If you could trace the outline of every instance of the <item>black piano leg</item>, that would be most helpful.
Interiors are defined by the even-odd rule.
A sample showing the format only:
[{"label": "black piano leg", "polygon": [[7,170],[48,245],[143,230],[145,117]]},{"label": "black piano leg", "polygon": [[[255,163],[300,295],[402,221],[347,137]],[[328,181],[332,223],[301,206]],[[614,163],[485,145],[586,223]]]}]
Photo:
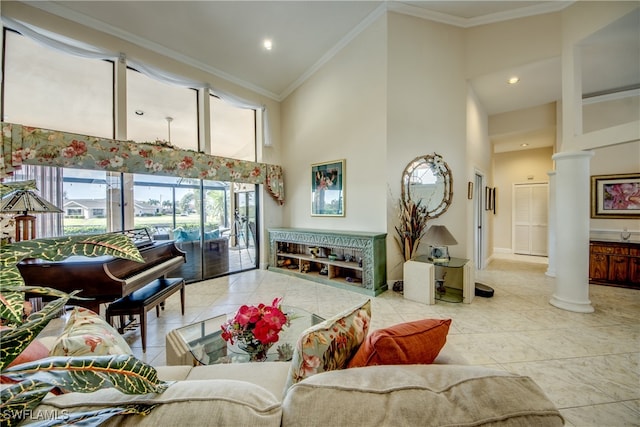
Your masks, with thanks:
[{"label": "black piano leg", "polygon": [[119,318],[119,324],[118,331],[120,334],[124,334],[125,320],[123,315],[120,315]]}]

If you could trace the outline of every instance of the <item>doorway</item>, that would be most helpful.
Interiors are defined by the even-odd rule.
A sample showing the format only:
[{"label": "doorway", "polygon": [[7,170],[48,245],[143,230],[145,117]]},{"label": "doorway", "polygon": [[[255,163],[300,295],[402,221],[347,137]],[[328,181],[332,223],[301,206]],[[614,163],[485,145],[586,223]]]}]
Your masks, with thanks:
[{"label": "doorway", "polygon": [[479,172],[475,173],[473,197],[474,201],[474,262],[477,269],[484,269],[486,263],[487,245],[488,243],[486,237],[486,219],[483,201],[484,194],[485,178],[483,174]]}]

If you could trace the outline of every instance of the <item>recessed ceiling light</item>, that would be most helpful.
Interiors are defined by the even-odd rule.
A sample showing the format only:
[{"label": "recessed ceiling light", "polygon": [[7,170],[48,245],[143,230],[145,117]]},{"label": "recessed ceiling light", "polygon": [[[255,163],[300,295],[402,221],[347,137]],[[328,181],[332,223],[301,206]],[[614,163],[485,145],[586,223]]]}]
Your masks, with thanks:
[{"label": "recessed ceiling light", "polygon": [[530,144],[526,143],[523,143],[522,142],[521,147],[526,147]]},{"label": "recessed ceiling light", "polygon": [[263,45],[264,49],[269,50],[269,51],[272,50],[273,46],[272,40],[268,39],[266,39],[263,41]]},{"label": "recessed ceiling light", "polygon": [[144,115],[144,111],[140,110],[135,110],[135,114],[139,116],[140,116]]},{"label": "recessed ceiling light", "polygon": [[508,83],[513,85],[514,84],[518,83],[520,81],[519,77],[518,77],[515,76],[508,79]]}]

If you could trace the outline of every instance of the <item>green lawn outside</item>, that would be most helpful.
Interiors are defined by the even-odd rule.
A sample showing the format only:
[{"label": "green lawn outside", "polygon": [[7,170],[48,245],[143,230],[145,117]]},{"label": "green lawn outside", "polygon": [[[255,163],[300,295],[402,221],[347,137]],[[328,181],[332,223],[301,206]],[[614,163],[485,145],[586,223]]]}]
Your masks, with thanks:
[{"label": "green lawn outside", "polygon": [[[64,235],[75,234],[82,234],[106,232],[106,218],[93,218],[89,219],[77,218],[64,218]],[[159,216],[147,216],[135,217],[134,222],[135,226],[132,228],[138,228],[149,227],[152,231],[157,227],[169,229],[173,229],[173,217],[170,215],[163,215]],[[200,219],[198,215],[190,215],[188,216],[176,216],[176,228],[181,227],[185,229],[195,229],[199,228]],[[217,224],[204,224],[207,230],[217,228]]]}]

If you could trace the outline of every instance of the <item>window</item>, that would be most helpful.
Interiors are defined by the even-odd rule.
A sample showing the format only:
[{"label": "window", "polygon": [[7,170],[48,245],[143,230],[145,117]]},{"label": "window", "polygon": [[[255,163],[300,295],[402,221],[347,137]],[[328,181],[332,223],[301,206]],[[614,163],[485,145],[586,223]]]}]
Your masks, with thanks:
[{"label": "window", "polygon": [[255,110],[249,109],[237,108],[222,100],[214,96],[210,96],[211,146],[211,150],[210,154],[220,156],[243,160],[256,161],[256,133],[255,129],[256,115]]},{"label": "window", "polygon": [[108,61],[80,58],[40,46],[29,39],[11,31],[5,31],[4,92],[4,121],[51,129],[109,138],[113,137],[113,63]]},{"label": "window", "polygon": [[166,84],[146,76],[132,69],[127,69],[127,139],[142,142],[166,141],[179,148],[185,149],[198,150],[197,92],[198,91]]},{"label": "window", "polygon": [[100,233],[121,230],[121,189],[119,175],[118,173],[115,178],[108,176],[107,172],[78,169],[63,168],[63,188],[65,217],[63,225],[63,235]]},{"label": "window", "polygon": [[[48,186],[47,191],[57,197],[57,203],[63,210],[57,225],[49,226],[50,236],[110,232],[145,227],[152,231],[154,240],[173,239],[187,254],[187,264],[174,272],[192,281],[244,270],[257,268],[256,220],[257,204],[256,185],[247,186],[224,182],[151,175],[127,174],[71,168],[54,168],[25,165],[14,178],[27,179],[25,173],[31,170],[36,176],[39,186]],[[45,48],[14,32],[5,29],[4,70],[4,119],[10,122],[107,138],[113,138],[114,112],[127,108],[127,139],[142,142],[166,141],[178,148],[195,150],[199,149],[198,90],[162,83],[132,69],[127,69],[127,105],[113,105],[114,76],[114,62],[81,58]],[[214,96],[208,96],[211,103],[211,119],[202,125],[211,127],[212,149],[209,154],[251,161],[256,161],[256,110],[234,107]]]},{"label": "window", "polygon": [[83,210],[80,208],[67,208],[66,211],[66,216],[71,217],[82,217],[83,215]]}]

